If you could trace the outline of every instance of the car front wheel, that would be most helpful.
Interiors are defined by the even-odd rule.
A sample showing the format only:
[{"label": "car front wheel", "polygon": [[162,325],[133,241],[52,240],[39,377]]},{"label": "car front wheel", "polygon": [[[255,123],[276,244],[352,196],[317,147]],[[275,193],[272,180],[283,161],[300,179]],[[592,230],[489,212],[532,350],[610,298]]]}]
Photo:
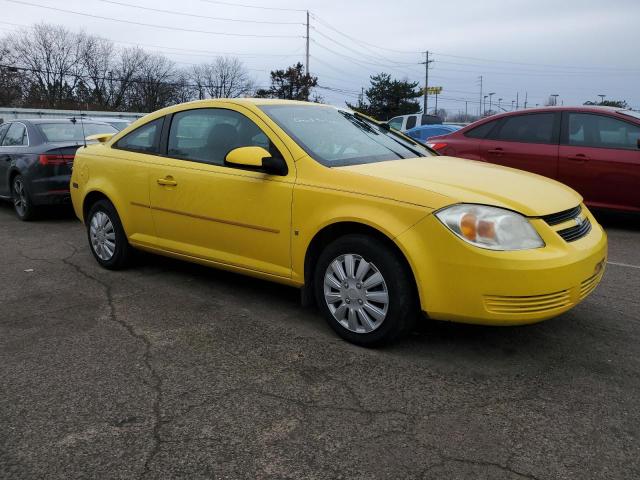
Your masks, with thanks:
[{"label": "car front wheel", "polygon": [[416,299],[413,278],[404,261],[396,251],[375,238],[366,235],[354,234],[339,238],[326,247],[319,257],[316,267],[314,283],[317,303],[330,326],[343,338],[353,343],[363,346],[377,346],[396,339],[410,330],[416,318]]}]

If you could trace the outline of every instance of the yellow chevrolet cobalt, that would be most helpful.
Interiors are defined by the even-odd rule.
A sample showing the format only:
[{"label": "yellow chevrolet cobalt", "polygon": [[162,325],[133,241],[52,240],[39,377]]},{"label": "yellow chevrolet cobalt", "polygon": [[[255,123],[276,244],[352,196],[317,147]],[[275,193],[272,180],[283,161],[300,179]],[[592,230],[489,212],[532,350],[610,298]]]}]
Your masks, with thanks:
[{"label": "yellow chevrolet cobalt", "polygon": [[530,324],[556,316],[575,306],[595,288],[602,277],[607,253],[606,235],[572,188],[530,173],[479,162],[439,156],[414,141],[362,115],[325,105],[260,99],[202,100],[178,105],[150,114],[113,136],[99,136],[100,143],[81,148],[76,155],[70,192],[76,214],[86,225],[90,249],[98,263],[109,270],[125,267],[134,248],[237,272],[301,288],[304,300],[314,300],[331,327],[345,340],[364,346],[380,345],[407,332],[422,310],[429,318],[492,325]]}]

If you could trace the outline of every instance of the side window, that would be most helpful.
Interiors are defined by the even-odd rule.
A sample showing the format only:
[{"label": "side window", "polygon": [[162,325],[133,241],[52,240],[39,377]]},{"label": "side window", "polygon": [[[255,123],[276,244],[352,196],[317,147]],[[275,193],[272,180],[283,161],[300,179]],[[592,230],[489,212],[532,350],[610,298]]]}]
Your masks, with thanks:
[{"label": "side window", "polygon": [[265,148],[274,156],[281,156],[261,129],[252,121],[243,115],[233,110],[209,108],[184,111],[174,114],[169,132],[168,149],[168,155],[174,157],[217,165],[224,165],[226,155],[235,148],[246,146],[259,146]]},{"label": "side window", "polygon": [[10,125],[9,123],[0,126],[0,145],[2,145],[3,138],[7,131]]},{"label": "side window", "polygon": [[630,149],[637,150],[640,137],[640,126],[636,125],[603,115],[599,115],[584,113],[568,113],[568,120],[567,145],[607,148]]},{"label": "side window", "polygon": [[553,144],[554,113],[541,113],[539,114],[526,114],[507,117],[502,125],[497,135],[497,140],[521,142]]},{"label": "side window", "polygon": [[24,146],[28,144],[27,137],[27,132],[24,124],[15,122],[17,123],[11,123],[9,128],[2,142],[2,146]]},{"label": "side window", "polygon": [[389,126],[397,130],[401,130],[402,126],[403,118],[401,117],[396,117],[394,118],[393,118],[388,122]]},{"label": "side window", "polygon": [[115,144],[115,148],[144,153],[159,153],[159,140],[162,128],[164,117],[162,117],[146,124],[138,128],[121,139]]},{"label": "side window", "polygon": [[482,124],[464,133],[465,136],[470,138],[483,139],[487,136],[496,125],[498,120],[493,120],[495,121],[490,121]]},{"label": "side window", "polygon": [[407,116],[406,129],[407,130],[408,130],[415,127],[417,122],[417,116],[413,115],[408,117]]}]

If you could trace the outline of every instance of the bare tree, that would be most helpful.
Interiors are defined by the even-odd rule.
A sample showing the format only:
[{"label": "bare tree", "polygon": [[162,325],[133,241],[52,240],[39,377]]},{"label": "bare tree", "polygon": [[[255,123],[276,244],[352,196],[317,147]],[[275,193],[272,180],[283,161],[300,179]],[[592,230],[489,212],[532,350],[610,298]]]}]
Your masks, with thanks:
[{"label": "bare tree", "polygon": [[132,83],[132,88],[131,107],[138,111],[151,112],[175,102],[180,85],[180,76],[173,62],[161,55],[149,54],[145,53],[138,71]]},{"label": "bare tree", "polygon": [[114,81],[114,72],[117,52],[112,41],[103,38],[92,36],[88,36],[82,51],[82,60],[84,69],[83,82],[88,90],[92,105],[100,109],[106,110],[112,107],[114,97],[117,91],[117,88]]},{"label": "bare tree", "polygon": [[193,82],[196,94],[199,99],[210,98],[235,98],[250,95],[254,90],[255,86],[246,69],[239,59],[232,57],[218,57],[212,62],[194,66],[190,75],[191,81]]},{"label": "bare tree", "polygon": [[7,44],[7,38],[0,39],[0,105],[5,106],[19,106],[22,99],[23,91],[25,83],[25,76],[23,72],[10,65],[11,61],[9,48]]},{"label": "bare tree", "polygon": [[111,104],[111,108],[115,110],[125,110],[131,108],[134,87],[139,72],[147,59],[148,55],[145,51],[138,47],[134,47],[121,50],[115,63],[113,70],[109,74],[112,93]]},{"label": "bare tree", "polygon": [[13,62],[17,66],[28,69],[30,82],[28,95],[37,102],[40,101],[49,107],[61,107],[73,100],[73,92],[77,84],[81,80],[83,71],[83,57],[82,53],[86,43],[86,35],[82,33],[74,33],[60,26],[37,24],[28,29],[24,29],[9,37],[9,48]]}]

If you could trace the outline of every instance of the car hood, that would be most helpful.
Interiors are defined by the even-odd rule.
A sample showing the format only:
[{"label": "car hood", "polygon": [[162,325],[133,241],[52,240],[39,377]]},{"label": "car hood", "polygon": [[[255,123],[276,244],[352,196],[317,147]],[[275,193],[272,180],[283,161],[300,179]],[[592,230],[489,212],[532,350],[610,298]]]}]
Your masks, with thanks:
[{"label": "car hood", "polygon": [[[435,156],[339,167],[339,169],[387,180],[446,196],[454,203],[474,203],[498,206],[514,210],[528,216],[539,216],[554,213],[575,207],[582,201],[582,197],[572,189],[551,179],[531,173],[487,163],[444,156]],[[442,206],[428,205],[437,208]],[[395,200],[403,201],[402,197]]]}]

